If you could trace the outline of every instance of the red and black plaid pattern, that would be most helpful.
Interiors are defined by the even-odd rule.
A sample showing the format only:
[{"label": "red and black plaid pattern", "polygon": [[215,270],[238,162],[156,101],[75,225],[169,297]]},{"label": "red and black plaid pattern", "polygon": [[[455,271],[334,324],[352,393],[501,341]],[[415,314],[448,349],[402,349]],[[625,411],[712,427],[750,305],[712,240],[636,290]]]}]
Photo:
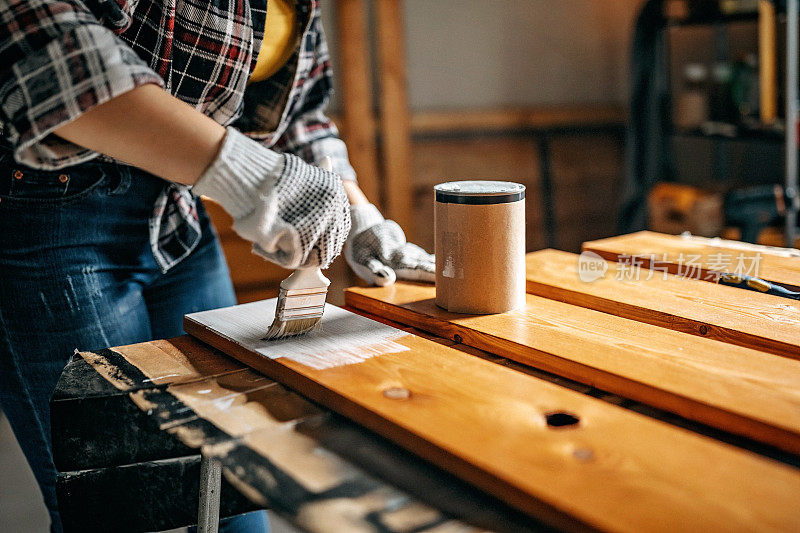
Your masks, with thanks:
[{"label": "red and black plaid pattern", "polygon": [[[0,138],[20,162],[39,169],[58,169],[97,158],[98,154],[62,140],[51,132],[95,106],[143,84],[155,83],[223,125],[231,124],[270,147],[295,154],[315,164],[328,154],[333,160],[335,170],[345,179],[356,178],[335,125],[323,114],[331,93],[331,68],[317,0],[295,0],[302,31],[298,48],[288,63],[267,81],[246,85],[263,37],[268,0],[0,0]],[[168,268],[192,250],[193,198],[186,188],[170,185],[159,200],[151,226],[162,232],[151,237],[156,255],[163,268]]]}]

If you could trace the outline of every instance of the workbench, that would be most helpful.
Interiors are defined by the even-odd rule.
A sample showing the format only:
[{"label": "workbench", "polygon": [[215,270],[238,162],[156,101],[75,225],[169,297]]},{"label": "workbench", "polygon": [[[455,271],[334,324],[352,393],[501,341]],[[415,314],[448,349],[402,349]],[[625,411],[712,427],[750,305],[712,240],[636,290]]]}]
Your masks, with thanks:
[{"label": "workbench", "polygon": [[[800,312],[796,301],[729,287],[636,266],[637,280],[620,260],[638,249],[654,258],[646,245],[667,237],[639,235],[585,244],[608,260],[605,279],[589,283],[577,281],[578,255],[546,250],[528,255],[528,305],[523,311],[487,316],[455,315],[434,307],[432,286],[402,282],[387,288],[352,288],[345,293],[348,309],[403,330],[410,351],[379,356],[329,373],[271,359],[246,366],[247,350],[199,329],[202,318],[187,318],[186,330],[226,349],[222,352],[190,336],[76,354],[64,372],[51,403],[54,458],[60,472],[57,487],[63,520],[67,531],[135,531],[173,528],[259,508],[271,508],[307,531],[518,531],[547,529],[637,531],[646,523],[649,529],[797,530],[800,526],[800,347]],[[768,250],[757,250],[763,271],[775,282],[791,287],[800,283],[800,265]],[[697,243],[669,238],[669,250],[697,250]],[[341,378],[354,371],[352,384]]]}]

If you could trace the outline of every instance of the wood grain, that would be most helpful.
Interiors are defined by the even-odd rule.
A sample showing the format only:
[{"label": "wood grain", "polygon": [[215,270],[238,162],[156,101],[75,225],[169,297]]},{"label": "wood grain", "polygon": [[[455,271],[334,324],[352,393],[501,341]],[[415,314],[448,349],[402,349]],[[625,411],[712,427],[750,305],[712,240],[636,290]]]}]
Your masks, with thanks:
[{"label": "wood grain", "polygon": [[[451,517],[456,515],[482,528],[508,532],[535,531],[535,524],[526,524],[522,514],[473,489],[353,424],[321,408],[271,380],[187,336],[80,354],[81,362],[89,361],[106,379],[115,396],[126,396],[127,404],[156,427],[157,434],[218,458],[226,469],[226,479],[260,507],[269,506],[310,532],[368,531],[377,525],[385,533],[458,531],[467,532],[478,530]],[[90,490],[87,503],[81,494],[69,496],[79,507],[69,515],[74,524],[89,524],[87,531],[116,529],[127,531],[182,526],[192,522],[196,506],[198,473],[189,473],[189,480],[195,480],[193,501],[169,486],[169,479],[185,479],[168,468],[155,468],[171,464],[162,460],[134,466],[149,468],[140,478],[153,486],[172,490],[160,508],[140,510],[131,529],[122,525],[135,510],[99,512],[93,507],[104,504],[95,487]],[[73,486],[86,490],[75,478],[100,480],[102,490],[116,492],[114,481],[123,480],[140,491],[140,479],[131,477],[131,467],[118,471],[126,476],[95,478],[93,473],[70,473],[64,478]],[[124,417],[119,423],[141,422],[127,411],[107,410],[101,415],[114,418]],[[190,511],[187,518],[183,512],[175,514],[165,527],[157,520],[181,504]],[[242,499],[238,491],[226,490],[236,498],[223,499],[224,508]],[[164,364],[175,369],[156,384],[148,376],[162,376]],[[97,514],[100,526],[94,526],[83,507]],[[154,496],[145,504],[152,507],[159,500]],[[368,472],[358,464],[365,462],[372,465]],[[199,454],[189,458],[199,465]],[[92,472],[116,472],[114,468]]]},{"label": "wood grain", "polygon": [[543,250],[526,255],[527,291],[533,294],[655,325],[795,359],[800,359],[800,307],[795,301],[771,295],[718,285],[610,262],[604,277],[588,284],[578,278],[578,255],[554,250]]},{"label": "wood grain", "polygon": [[447,312],[434,304],[435,289],[430,285],[398,283],[388,288],[351,288],[346,293],[346,301],[350,306],[450,338],[471,346],[633,399],[730,432],[746,436],[800,454],[800,365],[797,361],[693,336],[529,294],[525,309],[497,315],[461,315]]},{"label": "wood grain", "polygon": [[[178,337],[171,339],[115,347],[111,353],[100,352],[80,352],[81,357],[110,383],[121,391],[131,393],[141,389],[191,383],[214,377],[245,371],[242,365],[228,358],[224,358],[194,343],[187,337]],[[120,368],[123,364],[132,365],[138,372],[121,372]]]},{"label": "wood grain", "polygon": [[[658,266],[666,269],[671,274],[680,274],[679,261],[683,253],[684,263],[690,256],[699,257],[700,270],[696,277],[703,279],[707,278],[716,259],[720,259],[719,254],[723,254],[723,259],[736,260],[741,256],[751,262],[758,256],[758,272],[750,274],[794,290],[800,290],[800,251],[796,257],[789,257],[772,252],[767,248],[756,246],[746,250],[746,243],[720,241],[712,242],[646,231],[587,242],[583,246],[583,250],[593,251],[607,260],[616,261],[622,256],[629,257],[636,255],[642,262],[642,267],[648,268],[652,265],[648,256],[653,255],[658,262]],[[691,274],[688,269],[684,269],[684,274]]]},{"label": "wood grain", "polygon": [[61,472],[95,469],[193,455],[197,453],[159,429],[157,424],[130,401],[128,394],[114,387],[79,355],[74,357],[63,371],[50,402],[51,424],[51,442],[54,466]]},{"label": "wood grain", "polygon": [[[373,357],[359,364],[316,370],[284,358],[271,359],[258,354],[236,339],[241,331],[215,331],[200,314],[186,316],[184,328],[193,335],[318,402],[358,422],[526,512],[565,530],[594,529],[613,531],[670,531],[681,529],[743,530],[759,529],[794,530],[800,525],[800,509],[796,505],[796,495],[800,489],[800,471],[673,427],[416,336],[410,335],[394,340],[410,349],[404,352]],[[572,413],[579,423],[555,428],[546,421],[555,413]]]}]

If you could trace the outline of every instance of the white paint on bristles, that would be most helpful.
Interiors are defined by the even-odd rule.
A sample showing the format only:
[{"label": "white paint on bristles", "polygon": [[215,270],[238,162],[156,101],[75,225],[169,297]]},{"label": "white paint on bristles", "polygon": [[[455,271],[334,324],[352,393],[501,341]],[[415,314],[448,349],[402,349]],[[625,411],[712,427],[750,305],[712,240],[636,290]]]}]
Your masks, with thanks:
[{"label": "white paint on bristles", "polygon": [[331,305],[327,303],[319,327],[305,335],[268,341],[263,339],[274,318],[277,298],[267,300],[191,314],[187,316],[242,346],[272,359],[286,358],[316,369],[323,369],[359,363],[379,355],[409,351],[407,347],[394,341],[410,334]]}]

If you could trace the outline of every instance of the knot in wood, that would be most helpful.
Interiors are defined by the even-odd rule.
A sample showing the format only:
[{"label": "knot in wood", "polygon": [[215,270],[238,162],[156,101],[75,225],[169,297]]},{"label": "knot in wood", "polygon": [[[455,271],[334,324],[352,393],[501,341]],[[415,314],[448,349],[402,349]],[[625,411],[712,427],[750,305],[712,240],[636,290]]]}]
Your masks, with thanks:
[{"label": "knot in wood", "polygon": [[393,399],[406,399],[410,397],[411,393],[408,389],[401,387],[391,387],[384,390],[383,394],[386,398]]},{"label": "knot in wood", "polygon": [[572,454],[575,458],[581,461],[591,461],[594,457],[594,453],[591,449],[583,447],[574,449]]}]

